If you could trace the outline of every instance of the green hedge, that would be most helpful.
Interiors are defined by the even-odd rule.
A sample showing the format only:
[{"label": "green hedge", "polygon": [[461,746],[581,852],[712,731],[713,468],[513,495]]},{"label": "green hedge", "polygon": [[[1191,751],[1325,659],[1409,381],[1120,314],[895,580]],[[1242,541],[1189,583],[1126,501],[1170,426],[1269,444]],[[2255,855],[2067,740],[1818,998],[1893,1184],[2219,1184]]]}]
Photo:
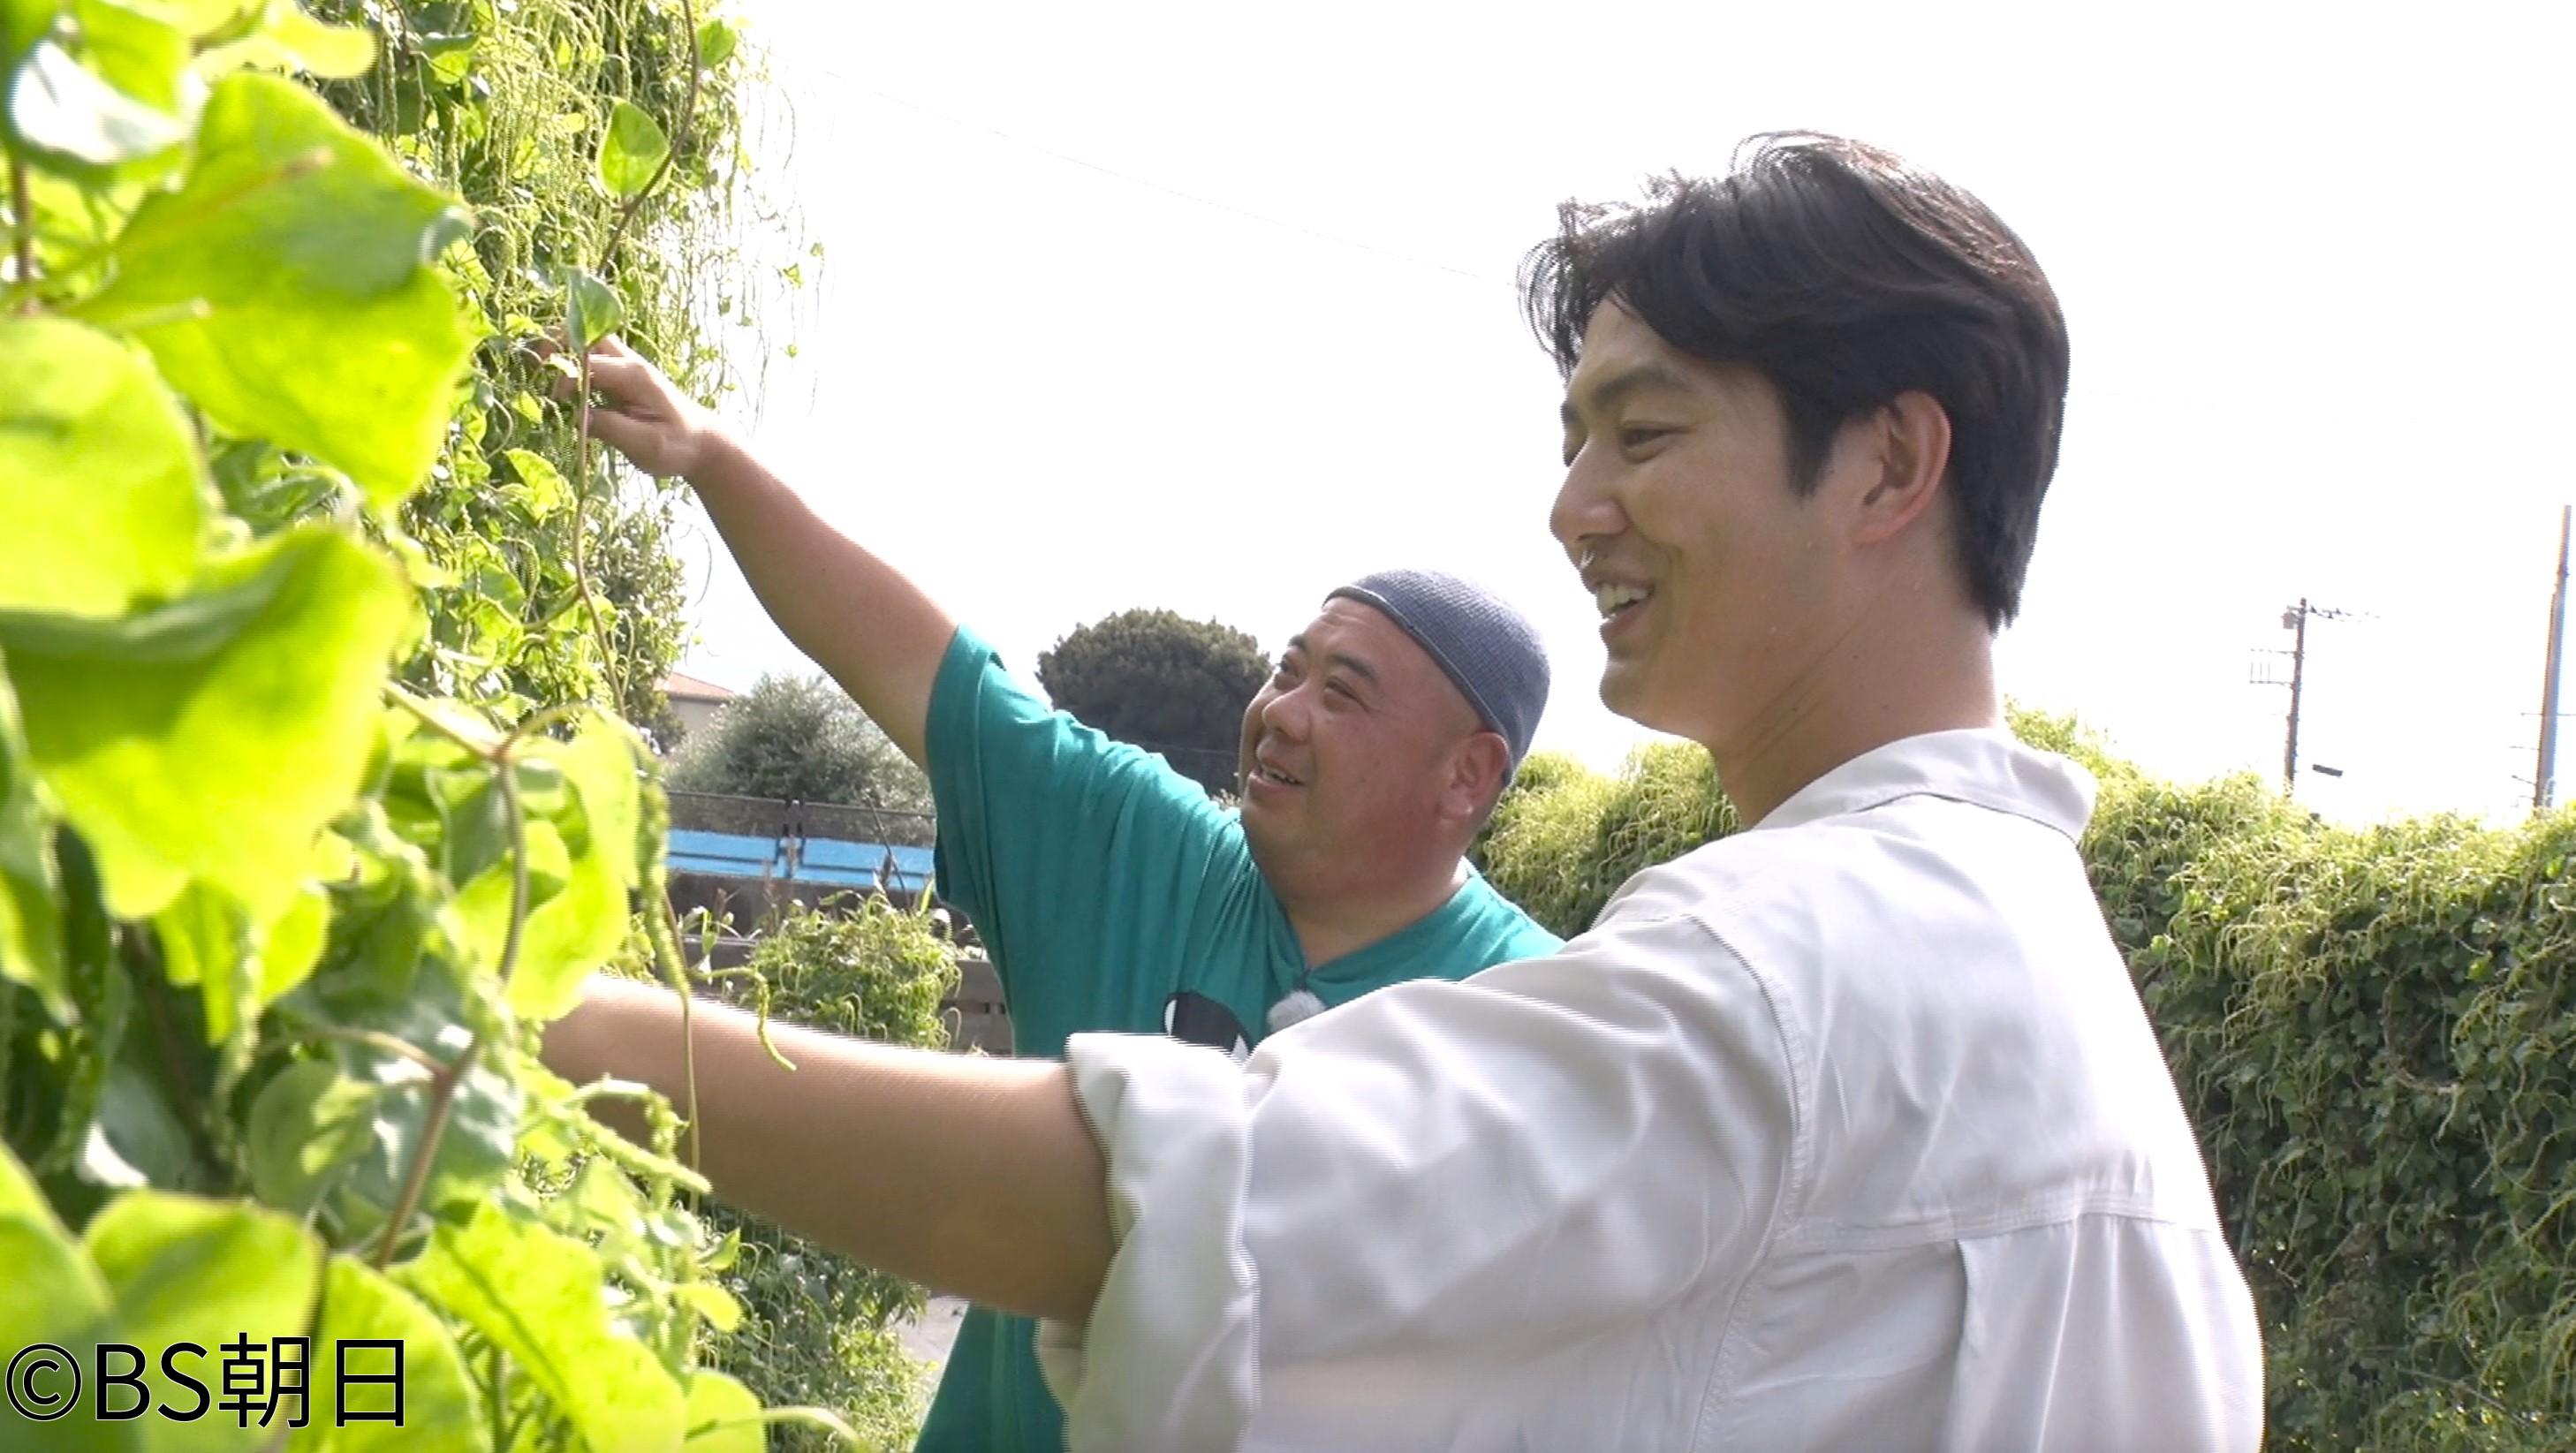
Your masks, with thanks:
[{"label": "green hedge", "polygon": [[[2576,817],[2561,812],[2506,830],[2445,817],[2354,829],[2318,822],[2251,776],[2185,786],[2151,779],[2064,718],[2015,714],[2023,738],[2082,759],[2102,782],[2099,806],[2083,845],[2094,882],[2209,1155],[2220,1207],[2256,1291],[2268,1346],[2272,1449],[2535,1450],[2576,1448],[2576,1227],[2576,883]],[[1627,874],[1735,829],[1703,753],[1669,744],[1643,750],[1614,778],[1555,757],[1533,758],[1497,812],[1476,858],[1496,884],[1561,933],[1578,933]]]}]

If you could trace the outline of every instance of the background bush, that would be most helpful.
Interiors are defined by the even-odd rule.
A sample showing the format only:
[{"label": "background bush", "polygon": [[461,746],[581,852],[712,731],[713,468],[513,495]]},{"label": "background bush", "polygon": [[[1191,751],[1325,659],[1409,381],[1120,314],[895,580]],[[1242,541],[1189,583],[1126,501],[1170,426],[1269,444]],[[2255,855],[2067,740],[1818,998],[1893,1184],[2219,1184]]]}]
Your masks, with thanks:
[{"label": "background bush", "polygon": [[708,727],[684,740],[671,771],[668,785],[678,790],[875,807],[893,811],[929,812],[932,802],[926,777],[834,683],[812,676],[764,676],[750,691],[727,703]]},{"label": "background bush", "polygon": [[1244,709],[1271,674],[1271,664],[1252,635],[1214,620],[1194,621],[1167,609],[1135,608],[1075,628],[1037,658],[1037,676],[1053,705],[1109,736],[1164,755],[1169,764],[1216,795],[1234,790]]}]

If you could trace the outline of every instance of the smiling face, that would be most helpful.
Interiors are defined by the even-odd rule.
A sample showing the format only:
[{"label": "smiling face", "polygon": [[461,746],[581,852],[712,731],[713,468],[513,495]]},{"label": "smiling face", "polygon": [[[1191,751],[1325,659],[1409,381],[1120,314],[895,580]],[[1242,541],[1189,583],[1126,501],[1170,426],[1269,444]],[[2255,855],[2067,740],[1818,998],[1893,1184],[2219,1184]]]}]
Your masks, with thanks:
[{"label": "smiling face", "polygon": [[1417,643],[1376,608],[1338,596],[1287,646],[1272,677],[1245,710],[1241,739],[1242,823],[1256,860],[1273,879],[1318,892],[1344,880],[1362,890],[1375,881],[1451,869],[1475,812],[1473,780],[1481,773],[1498,786],[1504,753],[1500,737],[1484,730],[1463,696]]},{"label": "smiling face", "polygon": [[1606,705],[1644,726],[1698,740],[1714,750],[1747,734],[1792,688],[1838,622],[1835,576],[1841,561],[1825,511],[1793,487],[1786,420],[1776,390],[1757,371],[1709,363],[1674,349],[1614,300],[1599,307],[1588,324],[1565,406],[1567,474],[1551,514],[1551,527],[1597,600],[1608,659],[1600,691]]}]

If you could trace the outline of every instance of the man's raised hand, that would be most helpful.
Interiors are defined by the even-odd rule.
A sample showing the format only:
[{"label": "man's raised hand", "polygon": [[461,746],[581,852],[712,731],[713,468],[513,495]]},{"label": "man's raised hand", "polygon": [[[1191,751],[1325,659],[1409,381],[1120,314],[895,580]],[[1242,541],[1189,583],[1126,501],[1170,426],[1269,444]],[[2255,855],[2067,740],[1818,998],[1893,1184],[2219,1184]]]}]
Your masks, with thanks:
[{"label": "man's raised hand", "polygon": [[[587,408],[591,434],[619,451],[637,468],[656,476],[694,476],[724,437],[711,413],[681,392],[664,374],[614,336],[600,338],[589,352],[589,376],[595,398]],[[556,384],[557,397],[569,399],[577,386],[567,377]],[[548,354],[562,351],[551,344],[539,345]]]},{"label": "man's raised hand", "polygon": [[[928,700],[956,628],[953,619],[913,583],[820,515],[715,418],[621,340],[602,337],[588,352],[591,393],[586,414],[591,432],[650,475],[685,477],[765,609],[791,641],[835,679],[913,762],[924,763]],[[535,345],[553,370],[569,376],[567,347],[559,341]],[[578,386],[567,376],[556,385],[558,396],[570,402]]]}]

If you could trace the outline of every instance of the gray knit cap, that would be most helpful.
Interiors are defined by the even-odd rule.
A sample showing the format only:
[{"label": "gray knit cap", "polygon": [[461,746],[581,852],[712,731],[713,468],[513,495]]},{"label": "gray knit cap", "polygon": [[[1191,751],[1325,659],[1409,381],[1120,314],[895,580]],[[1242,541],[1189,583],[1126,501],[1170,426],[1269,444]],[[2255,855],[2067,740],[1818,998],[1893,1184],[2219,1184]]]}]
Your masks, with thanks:
[{"label": "gray knit cap", "polygon": [[1432,570],[1398,569],[1373,573],[1333,591],[1325,598],[1348,597],[1379,610],[1417,641],[1462,693],[1486,727],[1501,735],[1509,746],[1513,773],[1526,755],[1550,693],[1550,669],[1538,632],[1521,614],[1497,596],[1461,578]]}]

